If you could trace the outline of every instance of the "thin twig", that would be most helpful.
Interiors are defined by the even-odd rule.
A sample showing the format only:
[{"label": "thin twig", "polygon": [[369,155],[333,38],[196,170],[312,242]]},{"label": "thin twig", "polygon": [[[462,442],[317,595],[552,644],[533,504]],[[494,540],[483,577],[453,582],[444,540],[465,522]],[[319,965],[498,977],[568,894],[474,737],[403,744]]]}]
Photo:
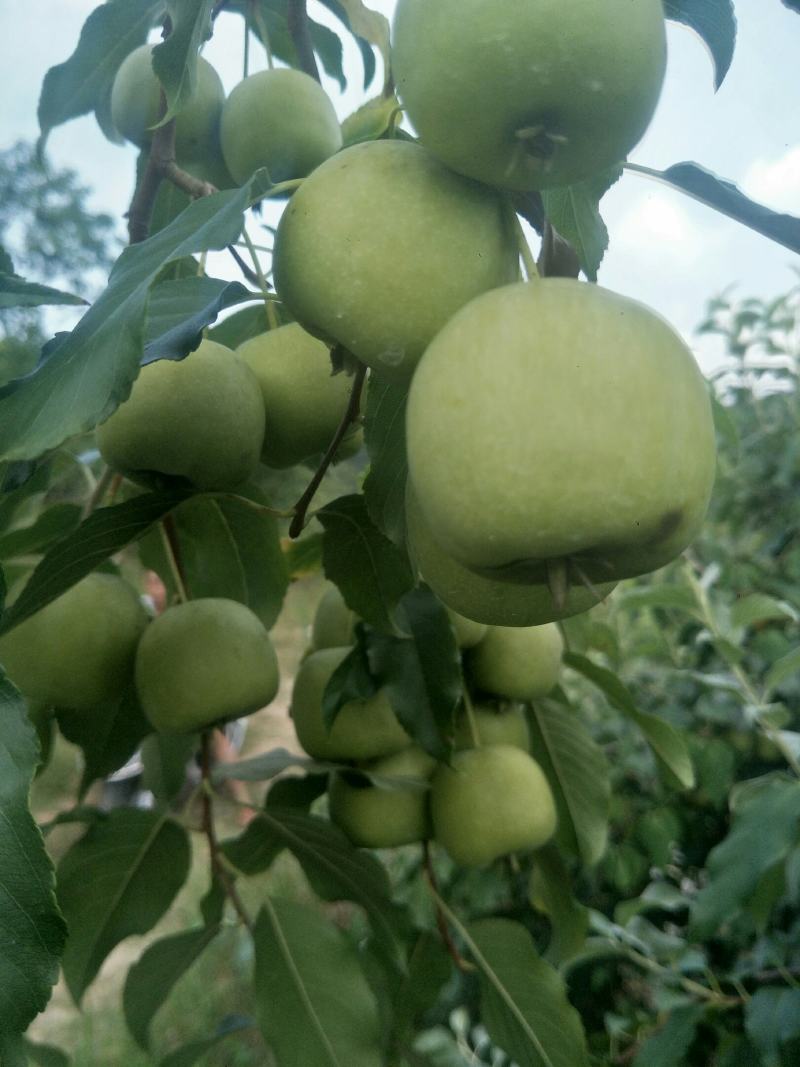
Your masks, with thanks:
[{"label": "thin twig", "polygon": [[443,911],[439,904],[440,896],[432,860],[429,843],[423,842],[423,863],[425,876],[434,897],[437,927],[444,944],[457,969],[463,973],[468,973],[474,970],[474,966],[462,957],[454,940]]},{"label": "thin twig", "polygon": [[318,82],[321,81],[311,38],[306,5],[306,0],[288,0],[287,18],[289,31],[293,41],[301,68]]}]

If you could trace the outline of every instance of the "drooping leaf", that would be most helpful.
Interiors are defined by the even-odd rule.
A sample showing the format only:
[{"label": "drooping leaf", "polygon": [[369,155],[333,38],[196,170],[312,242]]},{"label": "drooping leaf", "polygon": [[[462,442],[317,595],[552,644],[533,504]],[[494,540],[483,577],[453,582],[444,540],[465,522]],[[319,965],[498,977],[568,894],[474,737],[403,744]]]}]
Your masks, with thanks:
[{"label": "drooping leaf", "polygon": [[251,1028],[256,1024],[248,1017],[235,1015],[224,1018],[217,1027],[215,1033],[210,1037],[189,1042],[178,1048],[159,1060],[158,1067],[193,1067],[208,1052],[226,1038],[232,1035]]},{"label": "drooping leaf", "polygon": [[364,495],[368,512],[376,526],[395,544],[402,545],[405,537],[405,494],[407,475],[405,416],[407,390],[393,383],[377,379],[370,382],[367,394],[364,429],[365,443],[370,459],[370,469],[364,484]]},{"label": "drooping leaf", "polygon": [[719,89],[730,67],[734,53],[737,31],[737,24],[734,9],[733,0],[663,0],[666,18],[685,24],[699,35],[709,49],[714,64],[715,80],[715,87]]},{"label": "drooping leaf", "polygon": [[530,899],[533,906],[547,915],[551,926],[551,935],[544,958],[555,966],[559,966],[579,953],[585,944],[589,926],[587,909],[575,899],[568,869],[557,849],[552,843],[536,853],[530,887]]},{"label": "drooping leaf", "polygon": [[38,744],[22,697],[0,671],[0,881],[0,1035],[22,1034],[35,1016],[45,1008],[58,975],[58,963],[64,947],[66,934],[65,925],[56,905],[52,864],[45,851],[42,836],[28,809],[28,795],[38,760]]},{"label": "drooping leaf", "polygon": [[147,933],[168,909],[189,873],[190,849],[187,834],[183,828],[160,812],[131,809],[119,809],[109,813],[107,818],[90,826],[86,833],[63,857],[58,868],[58,899],[71,933],[63,959],[64,974],[70,993],[78,1004],[108,955],[119,942],[132,935]]},{"label": "drooping leaf", "polygon": [[148,304],[145,328],[145,344],[142,365],[161,359],[182,359],[197,348],[202,339],[204,329],[217,318],[220,311],[255,297],[240,283],[211,278],[204,276],[161,281],[152,288]]},{"label": "drooping leaf", "polygon": [[633,1063],[633,1067],[682,1067],[687,1061],[687,1055],[696,1035],[697,1029],[706,1011],[705,1006],[701,1004],[693,1004],[675,1008],[662,1028],[648,1038],[639,1050]]},{"label": "drooping leaf", "polygon": [[381,14],[372,10],[360,0],[320,0],[324,5],[339,18],[355,37],[360,49],[364,66],[364,90],[368,87],[375,75],[375,60],[372,46],[377,47],[383,60],[385,73],[385,84],[389,84],[390,50],[389,43],[390,33],[388,20]]},{"label": "drooping leaf", "polygon": [[0,560],[12,559],[16,557],[35,554],[45,549],[53,542],[61,538],[76,528],[80,521],[82,509],[77,504],[64,503],[55,505],[40,513],[31,525],[15,529],[0,537]]},{"label": "drooping leaf", "polygon": [[141,746],[141,757],[143,770],[142,781],[143,788],[153,793],[156,799],[163,802],[169,802],[179,795],[186,781],[187,767],[198,747],[199,739],[197,735],[171,735],[152,733],[145,737]]},{"label": "drooping leaf", "polygon": [[269,780],[290,768],[298,768],[310,773],[327,773],[335,768],[334,764],[321,763],[304,756],[299,756],[283,748],[277,748],[245,760],[219,763],[212,769],[211,778],[215,785],[228,780],[251,781],[259,782]]},{"label": "drooping leaf", "polygon": [[745,1014],[745,1029],[750,1040],[763,1057],[764,1067],[779,1067],[784,1062],[780,1058],[781,1046],[800,1036],[800,988],[769,987],[756,990],[747,1003]]},{"label": "drooping leaf", "polygon": [[167,110],[162,121],[167,121],[179,113],[189,100],[195,90],[197,82],[197,60],[200,47],[212,35],[211,18],[213,0],[166,0],[166,7],[171,23],[171,32],[165,40],[155,46],[152,55],[153,68],[164,90],[167,101]]},{"label": "drooping leaf", "polygon": [[789,604],[763,593],[754,593],[737,600],[731,610],[730,620],[732,625],[746,627],[765,621],[798,620],[798,614]]},{"label": "drooping leaf", "polygon": [[27,281],[16,274],[7,273],[0,270],[0,309],[23,307],[36,307],[46,305],[83,305],[87,303],[82,297],[67,293],[39,283]]},{"label": "drooping leaf", "polygon": [[617,166],[574,185],[542,191],[542,197],[547,218],[562,237],[568,241],[577,254],[582,269],[590,281],[596,281],[598,270],[609,243],[608,232],[599,210],[600,201],[607,191],[618,181],[622,174],[622,166]]}]

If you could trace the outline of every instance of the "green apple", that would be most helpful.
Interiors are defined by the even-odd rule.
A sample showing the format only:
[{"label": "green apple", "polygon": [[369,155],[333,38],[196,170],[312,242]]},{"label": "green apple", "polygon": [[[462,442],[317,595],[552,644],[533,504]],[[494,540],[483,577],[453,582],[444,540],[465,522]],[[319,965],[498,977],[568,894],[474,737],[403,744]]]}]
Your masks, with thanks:
[{"label": "green apple", "polygon": [[135,673],[137,691],[144,712],[156,730],[166,734],[189,733],[204,729],[222,721],[247,715],[269,704],[277,694],[279,681],[277,657],[266,629],[256,615],[246,605],[224,598],[200,598],[170,607],[148,627],[137,651]]},{"label": "green apple", "polygon": [[143,484],[156,484],[167,479],[179,479],[205,491],[234,489],[252,475],[258,464],[264,436],[264,406],[258,382],[250,368],[228,348],[205,339],[196,351],[181,361],[160,360],[143,367],[129,397],[97,430],[97,445],[108,466]]},{"label": "green apple", "polygon": [[486,704],[475,704],[472,716],[477,733],[477,740],[473,735],[472,728],[466,714],[461,713],[457,721],[454,744],[457,750],[494,745],[506,745],[517,747],[528,753],[530,746],[530,735],[523,707],[517,704],[508,704],[498,707]]},{"label": "green apple", "polygon": [[[159,122],[161,85],[152,67],[152,45],[146,44],[133,50],[121,64],[113,82],[111,94],[111,115],[113,124],[124,138],[140,147],[145,147],[151,140],[153,127]],[[223,85],[215,69],[203,57],[198,57],[196,86],[191,98],[176,117],[175,132],[176,157],[181,163],[199,160],[211,150],[218,150],[217,143],[219,122],[225,97]]]},{"label": "green apple", "polygon": [[500,857],[518,851],[541,848],[550,838],[556,829],[556,809],[549,785],[539,765],[526,753],[511,745],[495,745],[456,752],[450,765],[440,764],[432,779],[431,792],[431,811],[435,838],[458,865],[476,867],[483,866]]},{"label": "green apple", "polygon": [[114,575],[95,573],[87,576],[37,613],[0,638],[0,661],[11,680],[31,702],[57,707],[85,710],[116,699],[131,680],[137,645],[147,623],[147,615],[135,590],[124,580]]},{"label": "green apple", "polygon": [[518,254],[505,204],[497,193],[452,173],[415,143],[383,140],[359,144],[346,149],[324,163],[296,190],[279,223],[275,246],[274,265],[276,289],[296,319],[315,334],[344,346],[361,360],[388,375],[408,376],[432,338],[456,311],[475,296],[518,277]]},{"label": "green apple", "polygon": [[472,648],[482,640],[487,631],[487,626],[461,615],[449,607],[445,607],[451,623],[459,649],[465,649]]},{"label": "green apple", "polygon": [[266,332],[244,342],[236,351],[255,374],[262,392],[266,418],[262,458],[269,466],[281,468],[293,465],[313,454],[326,451],[331,442],[346,410],[353,380],[345,373],[333,374],[329,347],[293,323]]},{"label": "green apple", "polygon": [[[436,765],[436,760],[418,747],[412,746],[400,752],[369,764],[368,769],[374,774],[399,780],[390,788],[372,785],[362,779],[340,774],[332,775],[329,791],[330,817],[347,835],[354,844],[371,848],[389,848],[424,840],[429,836],[428,789],[419,789],[419,783],[429,779]],[[402,779],[411,779],[410,787],[402,788]]]},{"label": "green apple", "polygon": [[258,168],[266,167],[273,183],[304,177],[342,147],[342,133],[333,105],[319,83],[307,74],[293,69],[274,69],[259,72],[244,79],[234,88],[223,107],[220,131],[223,156],[230,172],[239,184],[244,184]]},{"label": "green apple", "polygon": [[538,625],[572,616],[589,610],[612,591],[615,583],[594,585],[574,584],[567,589],[562,603],[557,606],[548,587],[543,584],[512,584],[481,575],[469,570],[442,549],[432,534],[413,493],[409,491],[406,498],[407,543],[410,555],[418,572],[435,593],[449,608],[478,623],[493,625],[518,626]]},{"label": "green apple", "polygon": [[531,2],[511,0],[399,0],[394,19],[392,65],[399,96],[424,145],[453,170],[488,183],[519,191],[573,183],[622,161],[646,131],[658,102],[666,68],[666,35],[662,0],[538,0]]},{"label": "green apple", "polygon": [[558,682],[564,645],[557,624],[549,624],[525,628],[515,627],[490,627],[484,639],[469,654],[469,667],[472,680],[480,690],[513,700],[529,701],[548,695]]},{"label": "green apple", "polygon": [[697,534],[707,511],[715,470],[715,433],[706,383],[688,347],[664,320],[641,304],[598,287],[568,279],[546,279],[509,286],[483,295],[454,316],[429,347],[411,383],[407,411],[407,451],[416,502],[441,548],[471,570],[499,580],[529,584],[565,579],[567,585],[613,581],[655,570],[678,556]]},{"label": "green apple", "polygon": [[397,719],[385,690],[381,690],[371,698],[347,702],[339,712],[330,730],[325,726],[322,707],[325,689],[333,673],[349,652],[350,648],[328,648],[311,653],[301,664],[295,678],[290,711],[300,745],[312,757],[324,760],[368,760],[392,754],[408,746],[412,741]]},{"label": "green apple", "polygon": [[312,627],[312,647],[315,651],[330,648],[341,648],[352,645],[354,641],[354,628],[358,617],[347,605],[339,590],[335,585],[331,585],[324,593],[318,604]]}]

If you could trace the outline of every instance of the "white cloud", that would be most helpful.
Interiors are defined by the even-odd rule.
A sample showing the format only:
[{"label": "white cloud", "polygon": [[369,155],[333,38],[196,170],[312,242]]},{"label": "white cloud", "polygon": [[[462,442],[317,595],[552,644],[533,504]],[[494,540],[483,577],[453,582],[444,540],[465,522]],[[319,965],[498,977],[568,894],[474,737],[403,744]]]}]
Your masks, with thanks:
[{"label": "white cloud", "polygon": [[789,149],[783,156],[772,160],[756,159],[746,172],[742,185],[745,192],[753,198],[765,203],[773,209],[795,213],[800,213],[800,146]]}]

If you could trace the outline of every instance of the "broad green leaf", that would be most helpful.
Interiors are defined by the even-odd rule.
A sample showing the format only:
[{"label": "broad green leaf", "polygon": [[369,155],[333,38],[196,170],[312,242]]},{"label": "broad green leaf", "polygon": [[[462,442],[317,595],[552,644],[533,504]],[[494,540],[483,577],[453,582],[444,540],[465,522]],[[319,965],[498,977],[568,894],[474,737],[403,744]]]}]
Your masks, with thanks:
[{"label": "broad green leaf", "polygon": [[545,772],[553,792],[558,814],[557,840],[561,846],[577,856],[587,865],[595,864],[605,852],[608,829],[608,810],[610,791],[609,770],[603,752],[594,742],[574,709],[562,702],[538,701],[528,716],[531,733],[531,753]]},{"label": "broad green leaf", "polygon": [[153,793],[157,800],[165,802],[175,799],[180,793],[185,784],[187,767],[198,748],[199,738],[195,735],[171,735],[152,733],[144,739],[141,748],[141,755],[143,770],[143,787]]},{"label": "broad green leaf", "polygon": [[370,381],[367,393],[364,429],[366,447],[370,458],[370,469],[364,484],[364,493],[367,509],[375,525],[395,544],[402,545],[405,537],[405,494],[407,475],[405,416],[407,390],[395,384],[378,379]]},{"label": "broad green leaf", "polygon": [[265,805],[267,809],[278,808],[291,808],[308,813],[315,800],[327,792],[328,775],[316,774],[309,774],[303,777],[293,776],[284,777],[273,783],[268,790]]},{"label": "broad green leaf", "polygon": [[219,763],[212,769],[211,780],[216,785],[228,780],[251,781],[259,782],[269,780],[290,768],[300,768],[310,774],[325,773],[335,769],[335,764],[321,763],[304,756],[300,756],[282,748],[277,748],[248,759],[227,763]]},{"label": "broad green leaf", "polygon": [[267,898],[258,917],[255,929],[255,989],[259,1025],[279,1064],[301,1064],[305,1067],[379,1067],[384,1063],[377,1005],[361,968],[355,944],[329,920],[313,909],[295,902]]},{"label": "broad green leaf", "polygon": [[66,929],[56,905],[52,864],[45,851],[42,836],[29,811],[28,795],[38,760],[38,744],[22,698],[0,670],[0,857],[0,1035],[21,1034],[39,1012],[45,1008],[58,975],[58,962],[64,948]]},{"label": "broad green leaf", "polygon": [[345,147],[362,142],[381,138],[391,130],[402,111],[395,95],[387,96],[383,94],[370,100],[344,119],[342,123],[342,134]]},{"label": "broad green leaf", "polygon": [[555,970],[538,956],[529,933],[522,925],[505,919],[489,919],[471,925],[467,932],[467,947],[479,970],[483,1022],[494,1042],[520,1067],[589,1067],[585,1038],[579,1015],[569,1003],[564,982]]},{"label": "broad green leaf", "polygon": [[687,1055],[696,1035],[698,1025],[702,1020],[706,1010],[703,1004],[693,1004],[674,1009],[663,1027],[645,1041],[633,1062],[633,1067],[684,1067]]},{"label": "broad green leaf", "polygon": [[162,122],[170,119],[180,112],[189,100],[195,89],[197,80],[197,60],[200,47],[212,35],[211,14],[214,0],[166,0],[166,7],[172,26],[169,36],[153,49],[152,60],[153,68],[163,87],[167,101],[167,111]]},{"label": "broad green leaf", "polygon": [[438,934],[427,930],[419,935],[410,953],[406,971],[392,992],[392,1013],[395,1038],[401,1041],[406,1032],[413,1031],[419,1019],[429,1011],[452,973],[452,963]]},{"label": "broad green leaf", "polygon": [[128,1029],[138,1044],[146,1050],[150,1045],[150,1027],[153,1019],[159,1009],[167,1000],[175,984],[199,957],[217,934],[219,927],[209,926],[181,932],[161,939],[148,946],[128,972],[123,990],[123,1008]]},{"label": "broad green leaf", "polygon": [[0,1031],[0,1066],[5,1067],[28,1067],[29,1063],[25,1041],[20,1033],[10,1033],[6,1034]]},{"label": "broad green leaf", "polygon": [[46,305],[84,305],[88,302],[81,297],[60,291],[51,287],[34,282],[29,282],[15,274],[11,274],[0,271],[0,309],[24,307],[36,307]]},{"label": "broad green leaf", "polygon": [[736,809],[732,827],[726,838],[711,851],[707,861],[708,881],[695,898],[691,911],[691,929],[694,937],[707,938],[746,905],[755,892],[763,875],[786,857],[800,838],[800,782],[774,779],[768,781]]},{"label": "broad green leaf", "polygon": [[190,1042],[176,1049],[158,1061],[158,1067],[194,1067],[205,1055],[209,1051],[229,1036],[254,1027],[254,1022],[249,1018],[237,1015],[227,1017],[221,1021],[215,1032],[211,1037]]},{"label": "broad green leaf", "polygon": [[204,329],[217,318],[222,310],[242,302],[254,299],[254,295],[239,283],[210,278],[204,275],[161,281],[154,285],[150,293],[145,327],[143,365],[159,359],[181,359],[199,346]]},{"label": "broad green leaf", "polygon": [[599,204],[608,189],[618,181],[622,173],[621,165],[610,169],[574,185],[544,190],[542,197],[547,218],[562,237],[569,242],[577,254],[582,269],[589,281],[596,281],[599,267],[609,243],[608,232],[599,211]]},{"label": "broad green leaf", "polygon": [[585,677],[600,689],[616,709],[635,722],[645,737],[668,780],[685,789],[693,788],[695,779],[690,754],[685,741],[672,725],[654,715],[642,712],[638,709],[628,689],[616,674],[575,653],[566,653],[563,661]]},{"label": "broad green leaf", "polygon": [[786,602],[762,593],[753,593],[736,601],[731,610],[730,620],[732,625],[738,627],[748,627],[760,622],[779,620],[798,620],[798,613]]},{"label": "broad green leaf", "polygon": [[208,331],[208,338],[231,349],[235,349],[246,341],[269,330],[269,325],[263,301],[258,304],[244,308],[232,314]]},{"label": "broad green leaf", "polygon": [[369,665],[367,639],[364,626],[356,626],[355,633],[356,643],[336,668],[326,684],[322,704],[323,721],[328,730],[332,727],[338,713],[344,705],[354,700],[363,700],[371,698],[380,689],[380,682],[372,673]]},{"label": "broad green leaf", "polygon": [[324,527],[323,560],[326,576],[338,586],[348,606],[366,622],[382,632],[396,633],[394,614],[398,601],[413,587],[414,582],[407,559],[374,525],[368,513],[364,497],[360,495],[349,495],[337,499],[319,511],[317,517]]},{"label": "broad green leaf", "polygon": [[715,78],[715,87],[719,89],[730,67],[735,49],[737,26],[733,0],[664,0],[665,16],[669,19],[685,24],[697,33],[708,47],[714,64]]},{"label": "broad green leaf", "polygon": [[756,990],[745,1009],[745,1029],[750,1040],[762,1055],[764,1067],[778,1067],[782,1062],[779,1055],[781,1046],[800,1035],[800,988],[769,987]]},{"label": "broad green leaf", "polygon": [[58,899],[69,928],[69,938],[63,959],[64,974],[69,991],[78,1005],[108,955],[118,943],[129,936],[147,933],[167,911],[189,873],[190,847],[186,831],[160,812],[118,808],[105,819],[90,826],[86,833],[63,857],[58,868]]},{"label": "broad green leaf", "polygon": [[190,495],[187,490],[175,490],[141,495],[118,505],[98,509],[70,534],[54,544],[37,566],[17,600],[0,620],[0,633],[5,633],[35,613],[62,594],[111,556],[144,534],[146,530]]},{"label": "broad green leaf", "polygon": [[55,505],[40,513],[31,525],[15,529],[0,537],[0,561],[38,553],[76,528],[80,522],[82,510],[80,505],[65,503]]},{"label": "broad green leaf", "polygon": [[774,662],[767,672],[764,680],[765,688],[769,691],[775,690],[788,678],[794,674],[800,673],[800,646]]},{"label": "broad green leaf", "polygon": [[530,900],[533,907],[547,915],[551,928],[550,938],[544,958],[555,966],[559,966],[579,953],[585,944],[588,931],[588,910],[575,899],[568,869],[556,847],[551,844],[535,854],[530,886]]}]

